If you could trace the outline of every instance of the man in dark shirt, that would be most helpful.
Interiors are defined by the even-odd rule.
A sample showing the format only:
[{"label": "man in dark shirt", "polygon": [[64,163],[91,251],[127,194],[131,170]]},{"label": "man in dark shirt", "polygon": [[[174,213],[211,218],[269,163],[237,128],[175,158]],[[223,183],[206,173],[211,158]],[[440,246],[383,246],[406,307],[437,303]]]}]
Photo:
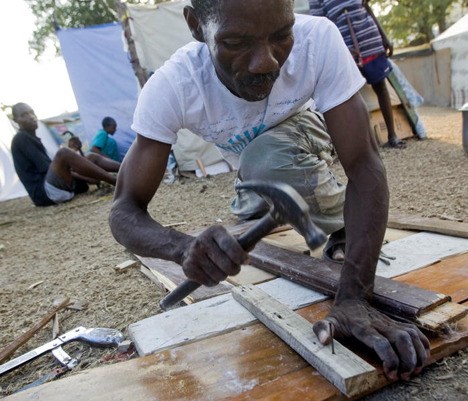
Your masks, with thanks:
[{"label": "man in dark shirt", "polygon": [[13,120],[19,125],[19,130],[13,139],[11,148],[15,169],[30,197],[36,206],[48,206],[70,200],[76,193],[85,192],[88,188],[87,183],[94,183],[103,181],[115,186],[116,178],[111,172],[117,172],[120,167],[119,163],[95,154],[83,157],[67,148],[60,148],[51,161],[40,138],[35,135],[38,127],[37,118],[32,108],[24,103],[18,103],[12,107]]}]

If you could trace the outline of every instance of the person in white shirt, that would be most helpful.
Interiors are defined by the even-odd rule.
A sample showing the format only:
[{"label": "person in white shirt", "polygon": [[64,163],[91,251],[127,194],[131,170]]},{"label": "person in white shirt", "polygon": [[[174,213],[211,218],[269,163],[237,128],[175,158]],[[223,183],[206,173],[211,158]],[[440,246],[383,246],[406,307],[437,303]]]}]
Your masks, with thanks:
[{"label": "person in white shirt", "polygon": [[[209,287],[238,272],[247,255],[232,235],[219,225],[210,227],[196,238],[161,225],[148,214],[147,207],[163,178],[171,146],[176,140],[179,129],[186,128],[219,147],[227,159],[238,166],[238,181],[259,180],[289,183],[303,196],[311,208],[314,222],[331,235],[328,258],[336,260],[344,259],[341,277],[333,308],[328,317],[313,326],[320,342],[329,343],[331,325],[337,337],[354,337],[374,350],[382,360],[385,373],[390,379],[408,379],[414,373],[419,373],[428,357],[429,344],[427,339],[415,326],[396,322],[372,308],[368,302],[372,296],[376,266],[385,231],[388,212],[388,190],[385,170],[370,128],[367,109],[358,92],[364,81],[337,28],[325,18],[295,15],[292,0],[192,0],[192,7],[186,6],[183,14],[196,41],[180,49],[151,77],[142,90],[135,113],[132,127],[138,134],[121,167],[110,217],[110,226],[115,239],[137,255],[161,258],[179,263],[187,277]],[[232,211],[242,219],[259,217],[269,209],[266,203],[252,192],[239,191],[231,206]],[[348,178],[347,187],[338,183],[329,169],[335,150]]]}]

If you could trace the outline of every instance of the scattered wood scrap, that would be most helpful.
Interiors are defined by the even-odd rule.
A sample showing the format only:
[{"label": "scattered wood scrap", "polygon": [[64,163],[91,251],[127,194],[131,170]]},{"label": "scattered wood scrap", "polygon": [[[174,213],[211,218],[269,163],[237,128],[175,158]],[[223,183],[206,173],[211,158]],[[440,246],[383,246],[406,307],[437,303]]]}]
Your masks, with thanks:
[{"label": "scattered wood scrap", "polygon": [[140,262],[135,260],[127,260],[115,266],[114,269],[118,272],[123,272],[128,270],[139,266]]},{"label": "scattered wood scrap", "polygon": [[251,285],[238,287],[232,290],[233,297],[267,327],[276,334],[326,378],[338,388],[341,392],[349,397],[360,395],[370,390],[377,383],[377,372],[375,368],[336,341],[335,339],[332,345],[325,346],[321,344],[313,332],[311,323],[256,287]]},{"label": "scattered wood scrap", "polygon": [[387,225],[388,227],[407,230],[423,231],[434,232],[457,237],[468,238],[468,223],[437,219],[397,214],[390,214]]}]

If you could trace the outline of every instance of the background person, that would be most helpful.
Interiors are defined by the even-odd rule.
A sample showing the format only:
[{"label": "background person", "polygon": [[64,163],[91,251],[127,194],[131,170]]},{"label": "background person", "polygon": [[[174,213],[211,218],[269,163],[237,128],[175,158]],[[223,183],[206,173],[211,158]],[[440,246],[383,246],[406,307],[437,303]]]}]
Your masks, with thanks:
[{"label": "background person", "polygon": [[90,147],[90,152],[100,154],[109,158],[116,161],[120,161],[120,155],[119,155],[117,143],[113,137],[112,137],[115,133],[117,128],[117,124],[115,120],[111,117],[105,117],[102,121],[102,129],[99,130],[93,138]]},{"label": "background person", "polygon": [[52,161],[36,132],[38,125],[37,118],[32,108],[24,103],[17,103],[12,108],[13,120],[18,124],[19,129],[12,141],[11,149],[15,170],[33,202],[37,206],[48,206],[68,201],[73,198],[76,193],[86,192],[89,188],[87,184],[103,181],[115,186],[116,176],[110,172],[117,172],[120,167],[120,163],[114,161],[95,154],[84,157],[69,148],[59,148]]},{"label": "background person", "polygon": [[385,81],[391,71],[392,67],[387,58],[393,54],[393,46],[377,22],[370,8],[368,0],[309,0],[310,14],[326,17],[336,24],[346,44],[354,58],[362,74],[377,96],[379,105],[387,128],[388,136],[385,147],[404,148],[406,143],[399,139],[396,133],[390,96]]}]

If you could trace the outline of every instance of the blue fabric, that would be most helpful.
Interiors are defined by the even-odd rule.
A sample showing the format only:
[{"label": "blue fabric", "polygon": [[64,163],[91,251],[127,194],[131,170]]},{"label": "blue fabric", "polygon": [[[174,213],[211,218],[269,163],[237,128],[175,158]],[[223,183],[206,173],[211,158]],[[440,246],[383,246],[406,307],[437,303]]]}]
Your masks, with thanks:
[{"label": "blue fabric", "polygon": [[121,24],[106,24],[84,28],[58,30],[57,34],[77,103],[88,143],[91,143],[93,134],[101,128],[101,122],[104,116],[111,116],[117,121],[118,127],[114,137],[118,146],[121,160],[133,141],[136,135],[130,128],[138,95],[138,83],[130,63],[128,55],[123,49]]},{"label": "blue fabric", "polygon": [[100,129],[94,137],[91,143],[90,148],[96,147],[100,149],[101,153],[107,157],[112,159],[118,161],[120,160],[120,156],[118,150],[117,144],[113,137],[111,137],[104,129]]},{"label": "blue fabric", "polygon": [[382,55],[360,67],[360,71],[365,78],[368,84],[372,85],[380,82],[384,80],[389,74],[392,70],[392,67],[389,62],[385,54]]}]

